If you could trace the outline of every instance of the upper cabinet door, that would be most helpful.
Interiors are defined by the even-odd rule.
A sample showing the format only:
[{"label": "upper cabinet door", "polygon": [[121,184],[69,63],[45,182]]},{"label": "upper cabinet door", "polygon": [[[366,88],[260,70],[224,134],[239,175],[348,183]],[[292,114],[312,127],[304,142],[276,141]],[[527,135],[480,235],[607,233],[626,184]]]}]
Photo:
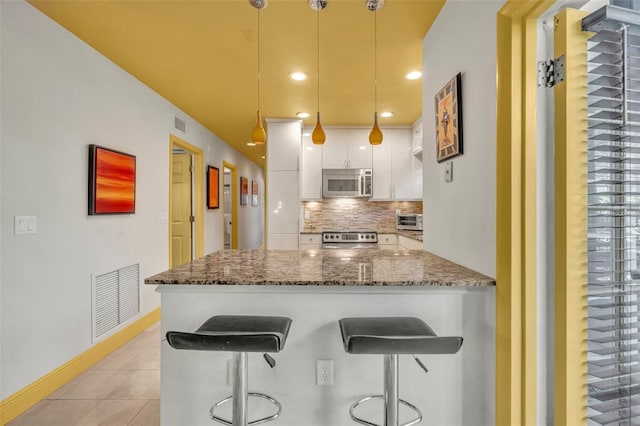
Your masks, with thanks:
[{"label": "upper cabinet door", "polygon": [[370,129],[348,129],[347,135],[348,139],[348,153],[347,164],[348,168],[372,168],[372,147],[368,139]]},{"label": "upper cabinet door", "polygon": [[393,198],[392,176],[391,167],[392,145],[390,140],[391,136],[386,129],[382,129],[383,133],[383,143],[376,146],[372,146],[373,191],[372,199],[377,200],[389,200]]},{"label": "upper cabinet door", "polygon": [[322,178],[323,156],[323,145],[315,145],[310,135],[306,136],[303,135],[302,144],[302,162],[301,175],[302,183],[301,188],[302,192],[301,199],[322,199]]},{"label": "upper cabinet door", "polygon": [[287,121],[271,120],[267,120],[267,140],[266,144],[267,156],[267,170],[294,171],[299,170],[299,161],[302,133],[301,120],[291,120]]},{"label": "upper cabinet door", "polygon": [[413,199],[414,195],[412,189],[412,162],[413,152],[411,144],[411,129],[393,129],[389,130],[392,149],[391,164],[394,199],[404,200]]},{"label": "upper cabinet door", "polygon": [[348,159],[348,134],[347,129],[333,128],[325,128],[326,140],[323,146],[322,165],[323,168],[331,168],[335,169],[340,168],[346,168]]}]

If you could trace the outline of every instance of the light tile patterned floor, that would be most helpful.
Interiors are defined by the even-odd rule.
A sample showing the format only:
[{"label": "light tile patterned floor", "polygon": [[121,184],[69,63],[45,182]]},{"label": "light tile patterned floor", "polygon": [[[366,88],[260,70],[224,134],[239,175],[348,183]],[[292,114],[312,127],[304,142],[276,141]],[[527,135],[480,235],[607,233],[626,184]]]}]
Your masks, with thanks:
[{"label": "light tile patterned floor", "polygon": [[75,425],[90,426],[102,425],[119,426],[158,426],[160,422],[160,323],[158,322],[85,372],[12,421],[6,426],[71,426]]}]

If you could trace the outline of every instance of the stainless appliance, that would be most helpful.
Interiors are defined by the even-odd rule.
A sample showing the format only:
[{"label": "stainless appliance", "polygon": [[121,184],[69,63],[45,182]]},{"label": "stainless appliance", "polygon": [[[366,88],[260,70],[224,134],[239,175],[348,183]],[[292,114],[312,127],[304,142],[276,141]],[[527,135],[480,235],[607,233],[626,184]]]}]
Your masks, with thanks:
[{"label": "stainless appliance", "polygon": [[422,230],[423,228],[422,214],[396,214],[396,228],[400,230]]},{"label": "stainless appliance", "polygon": [[322,232],[322,249],[349,249],[378,248],[377,232],[369,230],[330,230]]},{"label": "stainless appliance", "polygon": [[327,198],[344,197],[360,197],[367,198],[372,196],[372,169],[322,169],[322,195]]}]

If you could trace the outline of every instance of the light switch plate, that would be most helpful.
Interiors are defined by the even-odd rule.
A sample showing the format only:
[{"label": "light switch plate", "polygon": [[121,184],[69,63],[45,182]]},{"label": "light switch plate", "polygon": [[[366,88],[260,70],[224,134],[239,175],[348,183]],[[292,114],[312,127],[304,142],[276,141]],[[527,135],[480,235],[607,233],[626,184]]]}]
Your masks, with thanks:
[{"label": "light switch plate", "polygon": [[37,216],[14,216],[14,234],[17,235],[29,234],[33,234],[37,233]]},{"label": "light switch plate", "polygon": [[449,161],[445,163],[445,182],[452,182],[453,178],[453,165],[452,161]]}]

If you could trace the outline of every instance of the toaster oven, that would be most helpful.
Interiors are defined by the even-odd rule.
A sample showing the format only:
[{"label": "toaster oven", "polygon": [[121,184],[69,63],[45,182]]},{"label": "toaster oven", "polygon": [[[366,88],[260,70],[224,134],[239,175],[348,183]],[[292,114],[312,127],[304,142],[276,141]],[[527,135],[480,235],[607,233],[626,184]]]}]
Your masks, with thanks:
[{"label": "toaster oven", "polygon": [[396,228],[400,230],[423,230],[422,214],[396,214]]}]

